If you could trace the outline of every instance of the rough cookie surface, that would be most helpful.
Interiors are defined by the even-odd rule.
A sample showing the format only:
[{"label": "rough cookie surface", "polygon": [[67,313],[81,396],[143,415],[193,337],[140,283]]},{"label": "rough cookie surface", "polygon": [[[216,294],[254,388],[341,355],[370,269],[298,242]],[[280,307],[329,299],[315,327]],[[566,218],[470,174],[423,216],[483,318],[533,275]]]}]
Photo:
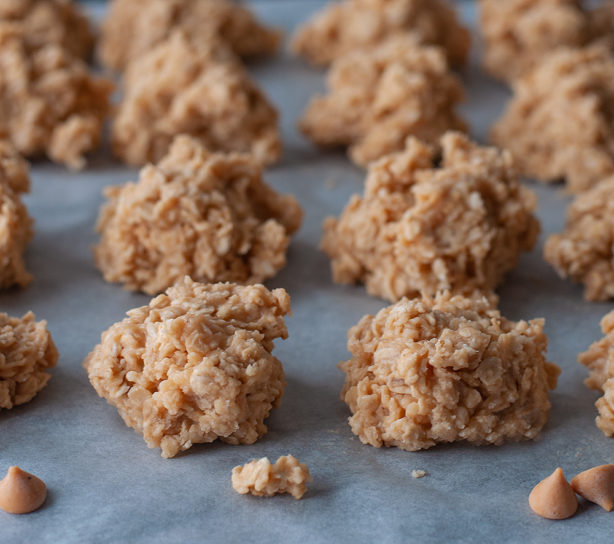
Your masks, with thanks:
[{"label": "rough cookie surface", "polygon": [[544,257],[557,271],[560,275],[585,284],[585,299],[593,301],[601,301],[614,298],[614,248],[612,244],[614,237],[614,175],[578,196],[567,209],[567,222],[564,232],[552,235],[547,239],[544,249]]},{"label": "rough cookie surface", "polygon": [[58,359],[58,353],[50,334],[47,329],[45,321],[35,322],[35,315],[29,311],[23,318],[13,318],[4,313],[0,313],[0,409],[10,409],[15,406],[29,402],[33,398],[45,387],[51,376],[46,370],[55,366]]},{"label": "rough cookie surface", "polygon": [[456,64],[465,62],[470,48],[470,32],[458,22],[454,9],[444,0],[346,0],[330,4],[299,29],[294,36],[291,47],[295,53],[303,56],[313,64],[325,65],[346,54],[361,48],[371,48],[392,35],[410,33],[424,43],[438,45],[444,48],[451,63]]},{"label": "rough cookie surface", "polygon": [[587,387],[603,392],[603,396],[595,403],[599,413],[596,419],[596,423],[606,436],[614,436],[614,311],[607,314],[601,321],[601,327],[605,337],[592,344],[587,351],[579,355],[578,361],[589,369],[589,377],[584,381]]},{"label": "rough cookie surface", "polygon": [[109,13],[103,25],[99,54],[104,64],[118,71],[125,69],[130,61],[141,56],[166,39],[176,30],[180,30],[191,39],[199,40],[203,39],[220,41],[227,45],[239,56],[248,57],[272,54],[277,50],[281,41],[281,34],[277,31],[266,27],[259,23],[251,12],[241,5],[229,0],[114,0],[109,7]]},{"label": "rough cookie surface", "polygon": [[86,65],[58,45],[46,45],[40,48],[30,47],[22,26],[16,23],[0,23],[0,134],[8,138],[22,155],[29,157],[35,157],[46,154],[51,159],[77,169],[85,166],[84,154],[96,148],[100,140],[103,122],[109,110],[109,96],[113,87],[111,81],[91,75]]},{"label": "rough cookie surface", "polygon": [[307,466],[299,462],[294,456],[282,456],[272,465],[267,457],[255,460],[241,466],[234,467],[232,471],[232,485],[234,490],[241,494],[251,493],[252,495],[269,497],[280,493],[289,493],[296,499],[301,499],[306,491],[306,483],[312,480]]},{"label": "rough cookie surface", "polygon": [[0,22],[18,22],[23,25],[25,38],[29,46],[36,49],[49,44],[53,44],[61,46],[74,56],[85,59],[90,55],[94,44],[94,35],[87,18],[71,0],[1,0],[0,5]]},{"label": "rough cookie surface", "polygon": [[412,36],[396,36],[383,42],[372,50],[351,52],[332,63],[328,78],[329,94],[312,100],[303,116],[300,125],[303,132],[316,143],[323,146],[349,146],[349,153],[353,161],[364,166],[386,154],[403,149],[406,138],[413,135],[427,142],[434,143],[448,130],[466,130],[466,124],[455,112],[455,107],[463,98],[463,88],[458,78],[449,71],[445,55],[440,48],[420,45]]},{"label": "rough cookie surface", "polygon": [[510,322],[492,307],[487,299],[455,297],[445,293],[432,298],[403,300],[382,310],[375,317],[367,315],[348,333],[348,348],[353,358],[338,365],[347,376],[341,396],[353,414],[349,420],[352,430],[364,443],[376,446],[393,446],[412,451],[429,448],[443,442],[466,441],[478,444],[501,444],[505,441],[535,438],[548,420],[550,406],[548,391],[556,386],[559,368],[544,358],[548,340],[543,332],[544,320]]},{"label": "rough cookie surface", "polygon": [[168,155],[157,166],[149,165],[143,168],[138,182],[107,188],[105,192],[110,201],[102,208],[97,227],[102,236],[101,243],[95,249],[96,260],[107,281],[124,283],[126,288],[154,294],[164,290],[186,275],[202,282],[232,281],[242,283],[257,283],[271,277],[286,264],[286,251],[291,236],[300,226],[302,214],[299,204],[293,197],[278,194],[263,181],[260,167],[248,156],[236,154],[225,155],[206,151],[197,141],[181,135],[175,141]]},{"label": "rough cookie surface", "polygon": [[567,178],[568,188],[574,192],[584,191],[614,171],[614,57],[607,47],[593,46],[582,49],[562,49],[550,54],[535,68],[514,83],[514,95],[504,115],[493,128],[492,139],[498,145],[511,151],[520,170],[523,175],[544,182],[551,182]]},{"label": "rough cookie surface", "polygon": [[404,296],[415,296],[420,293],[432,295],[441,290],[460,292],[487,291],[494,289],[507,271],[514,267],[520,252],[531,250],[536,240],[540,225],[533,214],[537,200],[531,191],[520,184],[508,153],[491,148],[481,148],[459,133],[448,133],[441,140],[443,156],[439,167],[434,167],[436,155],[432,149],[415,139],[408,140],[405,151],[385,157],[369,166],[364,197],[353,196],[339,219],[329,218],[325,221],[322,248],[331,257],[334,280],[339,283],[365,282],[369,293],[394,301]]},{"label": "rough cookie surface", "polygon": [[126,424],[142,434],[149,447],[161,447],[163,457],[172,457],[196,444],[212,442],[218,439],[231,444],[251,444],[267,432],[264,422],[271,410],[279,405],[285,386],[282,365],[272,354],[275,338],[287,338],[287,329],[283,317],[290,312],[290,298],[282,288],[270,291],[262,285],[242,286],[231,284],[198,284],[187,277],[145,306],[128,311],[126,318],[110,327],[102,336],[101,342],[84,362],[90,381],[99,395],[116,408]]},{"label": "rough cookie surface", "polygon": [[278,117],[276,110],[231,53],[216,47],[196,46],[181,33],[177,33],[131,64],[125,79],[125,94],[114,122],[112,134],[114,150],[118,156],[131,165],[139,166],[149,162],[156,162],[164,156],[176,134],[185,134],[198,138],[209,150],[249,152],[264,165],[277,161],[281,152],[281,141],[277,125]]}]

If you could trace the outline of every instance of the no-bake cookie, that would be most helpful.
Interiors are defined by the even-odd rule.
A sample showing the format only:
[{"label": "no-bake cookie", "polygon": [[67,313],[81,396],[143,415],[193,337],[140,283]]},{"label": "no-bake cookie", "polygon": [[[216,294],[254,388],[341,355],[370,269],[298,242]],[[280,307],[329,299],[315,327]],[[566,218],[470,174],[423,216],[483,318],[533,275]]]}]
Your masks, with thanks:
[{"label": "no-bake cookie", "polygon": [[614,108],[614,56],[608,48],[601,46],[594,46],[581,49],[560,49],[544,58],[541,63],[514,83],[514,95],[504,115],[493,128],[492,139],[498,145],[511,151],[523,176],[545,182],[551,182],[566,179],[570,191],[577,192],[587,189],[608,175],[614,173]]},{"label": "no-bake cookie", "polygon": [[131,64],[125,76],[125,94],[114,121],[112,133],[114,152],[130,165],[140,166],[148,162],[157,162],[166,154],[174,136],[186,133],[198,139],[212,151],[233,151],[250,152],[261,164],[269,164],[280,158],[281,142],[277,124],[278,113],[231,52],[217,46],[199,46],[189,41],[183,33],[176,33]]},{"label": "no-bake cookie", "polygon": [[99,395],[115,406],[126,424],[142,434],[149,447],[161,447],[163,457],[172,457],[198,443],[207,443],[218,439],[231,444],[251,444],[267,432],[264,422],[271,410],[279,405],[285,386],[282,364],[272,354],[275,339],[288,337],[284,316],[290,312],[290,298],[282,288],[270,291],[261,285],[243,286],[232,284],[198,284],[187,277],[145,306],[129,311],[126,318],[110,327],[102,336],[101,342],[83,362],[90,380]]},{"label": "no-bake cookie", "polygon": [[552,235],[548,238],[544,247],[544,257],[557,271],[563,277],[568,277],[585,285],[585,296],[587,300],[598,301],[614,298],[614,248],[612,242],[614,238],[614,176],[611,176],[592,188],[577,196],[567,210],[567,221],[565,229],[562,233]]},{"label": "no-bake cookie", "polygon": [[179,30],[193,40],[211,40],[224,43],[241,57],[249,57],[272,54],[277,50],[281,41],[281,34],[276,30],[263,26],[247,8],[238,3],[228,0],[114,0],[109,7],[109,13],[103,24],[99,55],[104,64],[116,70],[123,70],[133,60],[148,52],[155,46],[167,39],[174,31]]},{"label": "no-bake cookie", "polygon": [[510,155],[493,148],[481,148],[459,133],[449,133],[441,139],[442,158],[436,167],[438,156],[432,148],[413,138],[408,140],[405,150],[385,157],[369,166],[364,196],[353,195],[339,219],[329,218],[325,221],[322,248],[331,257],[334,280],[339,283],[364,282],[369,293],[394,301],[404,296],[415,296],[421,293],[432,295],[441,290],[453,290],[457,292],[490,291],[498,285],[506,272],[515,266],[520,252],[531,250],[536,240],[540,225],[533,214],[537,202],[534,194],[519,183]]},{"label": "no-bake cookie", "polygon": [[412,451],[429,448],[439,443],[459,441],[500,445],[505,441],[534,439],[548,420],[550,406],[548,390],[555,388],[559,369],[544,358],[548,340],[543,332],[544,320],[512,322],[503,317],[486,298],[469,298],[442,293],[433,298],[404,299],[380,311],[375,317],[367,314],[348,334],[348,348],[352,355],[351,359],[339,365],[346,377],[341,397],[348,405],[352,413],[349,422],[353,431],[363,443],[375,446],[393,446]]},{"label": "no-bake cookie", "polygon": [[435,143],[447,130],[466,130],[466,123],[455,113],[455,107],[463,98],[463,89],[460,80],[450,72],[443,50],[437,47],[420,45],[412,36],[396,36],[383,42],[371,50],[351,52],[333,61],[328,77],[329,94],[313,98],[300,121],[300,128],[314,142],[323,146],[349,146],[349,153],[353,161],[362,166],[389,153],[401,150],[407,137],[413,135],[427,142]]},{"label": "no-bake cookie", "polygon": [[358,50],[371,48],[390,36],[397,34],[411,34],[424,43],[439,45],[444,49],[451,63],[456,64],[465,62],[470,48],[470,32],[459,23],[454,10],[446,0],[346,0],[332,3],[314,16],[311,20],[298,29],[293,39],[291,47],[295,53],[303,56],[313,64],[326,65],[343,55]]},{"label": "no-bake cookie", "polygon": [[305,464],[301,463],[292,455],[282,456],[272,465],[267,457],[255,460],[241,466],[234,467],[232,471],[232,485],[234,490],[241,494],[251,493],[252,495],[269,497],[280,493],[289,493],[296,499],[301,499],[306,491],[306,483],[311,481],[309,470]]},{"label": "no-bake cookie", "polygon": [[285,265],[289,238],[300,226],[302,214],[299,204],[293,197],[280,195],[263,182],[261,168],[247,155],[210,153],[195,140],[182,135],[176,139],[167,156],[157,165],[148,165],[142,169],[138,182],[107,188],[105,192],[110,201],[102,208],[97,227],[102,236],[101,242],[95,249],[96,262],[108,281],[125,283],[126,288],[154,294],[162,291],[186,275],[200,281],[230,281],[242,283],[257,283],[271,277]]},{"label": "no-bake cookie", "polygon": [[29,312],[20,319],[11,317],[4,313],[0,313],[0,409],[9,409],[28,402],[38,394],[46,385],[51,376],[46,370],[56,365],[58,358],[58,353],[51,336],[47,329],[45,321],[36,322],[33,312]]}]

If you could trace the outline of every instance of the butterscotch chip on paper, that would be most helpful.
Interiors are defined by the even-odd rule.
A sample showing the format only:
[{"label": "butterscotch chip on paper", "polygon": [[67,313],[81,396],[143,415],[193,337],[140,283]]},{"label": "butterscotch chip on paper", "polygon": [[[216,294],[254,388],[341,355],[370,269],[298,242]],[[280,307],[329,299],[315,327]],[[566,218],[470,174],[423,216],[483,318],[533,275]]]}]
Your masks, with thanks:
[{"label": "butterscotch chip on paper", "polygon": [[71,0],[1,0],[0,5],[0,22],[17,22],[23,25],[25,38],[29,46],[36,49],[49,44],[55,44],[67,50],[71,55],[85,59],[89,56],[93,48],[95,38],[88,19],[80,10],[75,2]]},{"label": "butterscotch chip on paper", "polygon": [[562,277],[568,277],[585,285],[585,299],[592,301],[602,301],[614,298],[614,249],[611,242],[614,237],[614,176],[611,176],[592,188],[578,195],[568,208],[566,226],[563,232],[549,236],[544,247],[544,257]]},{"label": "butterscotch chip on paper", "polygon": [[312,481],[308,467],[291,455],[282,456],[272,465],[267,457],[252,461],[242,466],[234,467],[232,471],[232,485],[234,490],[241,494],[251,493],[252,495],[268,497],[283,493],[289,493],[296,499],[301,499],[306,491],[306,483]]},{"label": "butterscotch chip on paper", "polygon": [[325,220],[322,248],[331,257],[334,281],[338,283],[365,283],[369,293],[393,301],[405,296],[413,297],[421,293],[432,295],[443,290],[467,293],[493,290],[501,281],[505,273],[515,266],[520,253],[533,248],[540,225],[533,214],[537,201],[534,194],[519,183],[510,155],[493,148],[480,147],[459,133],[449,133],[441,139],[442,156],[439,166],[435,166],[437,157],[433,149],[414,138],[409,139],[404,151],[389,155],[370,165],[364,195],[352,197],[339,219],[329,218]]},{"label": "butterscotch chip on paper", "polygon": [[292,234],[299,228],[302,216],[301,207],[292,196],[280,195],[263,181],[261,168],[249,155],[212,153],[203,148],[197,140],[182,135],[176,139],[167,156],[157,165],[148,165],[141,170],[138,182],[106,188],[105,193],[110,201],[101,208],[97,228],[101,235],[101,242],[95,249],[96,262],[107,281],[124,283],[126,288],[153,294],[159,293],[187,274],[196,280],[210,282],[229,281],[241,283],[257,283],[271,277],[286,264],[286,251]]},{"label": "butterscotch chip on paper", "polygon": [[103,63],[114,70],[121,71],[125,69],[129,62],[147,53],[154,47],[167,39],[174,31],[179,30],[191,39],[196,40],[207,39],[225,44],[241,57],[252,57],[272,54],[276,52],[281,42],[281,32],[262,25],[248,9],[239,3],[228,0],[115,0],[110,4],[108,15],[103,24],[99,55]]},{"label": "butterscotch chip on paper", "polygon": [[607,314],[601,321],[601,327],[605,336],[600,340],[592,344],[589,349],[578,356],[578,361],[589,369],[589,377],[584,381],[587,387],[603,392],[603,396],[595,403],[599,413],[596,419],[597,426],[608,437],[614,436],[614,311]]},{"label": "butterscotch chip on paper", "polygon": [[232,53],[215,45],[207,46],[194,44],[183,33],[175,33],[172,37],[156,46],[148,53],[132,63],[125,76],[125,94],[115,118],[112,130],[113,149],[119,158],[132,165],[140,166],[148,162],[157,162],[166,154],[174,136],[186,134],[198,139],[210,150],[249,152],[262,164],[267,165],[276,161],[282,153],[277,112]]},{"label": "butterscotch chip on paper", "polygon": [[312,141],[322,146],[349,146],[349,153],[353,161],[364,166],[386,154],[403,149],[406,137],[415,136],[429,143],[435,143],[448,130],[466,130],[466,124],[454,110],[464,94],[460,80],[449,71],[445,55],[440,48],[421,45],[411,36],[396,36],[383,42],[370,51],[351,52],[333,61],[328,77],[329,94],[313,98],[300,121],[300,128]]},{"label": "butterscotch chip on paper", "polygon": [[199,284],[186,277],[145,306],[128,311],[126,318],[110,327],[84,363],[91,383],[99,395],[116,408],[126,424],[142,434],[148,446],[161,448],[163,457],[172,457],[196,444],[212,442],[219,439],[230,444],[252,444],[268,431],[264,422],[271,410],[280,404],[285,385],[282,364],[272,354],[275,339],[288,337],[284,316],[290,312],[290,298],[283,289],[269,290],[262,285],[244,286],[233,284]]},{"label": "butterscotch chip on paper", "polygon": [[593,46],[581,49],[562,49],[548,55],[535,69],[531,70],[514,83],[514,94],[503,116],[492,129],[492,139],[496,144],[511,151],[523,176],[545,182],[552,182],[566,179],[568,189],[573,192],[579,192],[587,189],[614,172],[614,125],[611,105],[614,101],[614,56],[608,48],[601,46]]},{"label": "butterscotch chip on paper", "polygon": [[33,312],[29,312],[21,318],[10,317],[4,313],[0,313],[0,409],[9,409],[28,402],[38,394],[46,385],[51,376],[47,371],[56,365],[58,358],[58,353],[51,336],[47,329],[46,321],[36,322]]},{"label": "butterscotch chip on paper", "polygon": [[432,298],[404,299],[380,311],[375,317],[367,314],[348,334],[348,348],[353,358],[338,365],[346,375],[341,397],[351,409],[350,426],[363,443],[375,446],[393,446],[412,451],[429,448],[439,443],[460,441],[499,445],[504,442],[536,438],[548,419],[550,407],[548,391],[556,386],[559,368],[545,359],[547,339],[543,331],[544,319],[514,322],[503,317],[486,298],[455,296],[443,292]]},{"label": "butterscotch chip on paper", "polygon": [[423,43],[437,45],[442,47],[451,63],[460,64],[466,61],[471,43],[470,32],[458,22],[455,11],[446,0],[345,0],[330,4],[297,30],[291,44],[292,50],[314,64],[325,65],[346,54],[361,49],[367,51],[385,39],[396,34],[411,34]]}]

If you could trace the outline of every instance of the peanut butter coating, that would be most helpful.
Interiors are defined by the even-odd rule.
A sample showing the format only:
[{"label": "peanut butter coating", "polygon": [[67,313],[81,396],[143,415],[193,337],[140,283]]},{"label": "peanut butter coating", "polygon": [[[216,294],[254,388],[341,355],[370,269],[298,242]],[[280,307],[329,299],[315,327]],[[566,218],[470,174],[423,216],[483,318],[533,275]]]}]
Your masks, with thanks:
[{"label": "peanut butter coating", "polygon": [[529,504],[532,510],[541,517],[554,520],[566,519],[574,515],[577,509],[578,503],[574,490],[565,478],[562,469],[559,467],[548,477],[536,485],[529,495]]},{"label": "peanut butter coating", "polygon": [[582,472],[573,478],[570,483],[575,492],[587,500],[597,504],[610,513],[614,508],[614,464],[606,464],[597,466]]},{"label": "peanut butter coating", "polygon": [[24,514],[32,512],[41,507],[45,501],[47,493],[46,486],[44,482],[35,476],[23,470],[16,466],[13,466],[8,469],[7,475],[0,482],[0,508],[5,511],[12,514]]}]

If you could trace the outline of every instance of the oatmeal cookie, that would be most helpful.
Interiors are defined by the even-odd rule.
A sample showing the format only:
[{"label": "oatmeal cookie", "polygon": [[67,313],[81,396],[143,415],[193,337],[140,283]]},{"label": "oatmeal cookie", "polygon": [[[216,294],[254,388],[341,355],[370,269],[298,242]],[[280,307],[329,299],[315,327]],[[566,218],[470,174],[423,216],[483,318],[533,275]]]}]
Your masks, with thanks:
[{"label": "oatmeal cookie", "polygon": [[90,380],[99,395],[116,408],[126,424],[142,434],[149,447],[161,447],[163,457],[172,457],[196,444],[212,442],[218,439],[231,444],[252,444],[267,432],[264,421],[281,400],[285,385],[282,364],[272,354],[275,339],[288,337],[284,316],[290,312],[290,298],[282,288],[270,291],[262,285],[242,286],[231,284],[198,284],[187,277],[145,306],[129,311],[125,319],[111,326],[102,336],[101,342],[83,362]]},{"label": "oatmeal cookie", "polygon": [[232,54],[218,47],[198,47],[188,40],[184,34],[177,33],[131,64],[125,79],[125,94],[114,121],[112,135],[114,151],[123,161],[135,166],[158,161],[166,154],[174,136],[185,133],[198,139],[211,151],[232,151],[249,152],[261,163],[267,165],[277,160],[281,153],[281,140],[277,125],[278,115],[275,109]]},{"label": "oatmeal cookie", "polygon": [[371,48],[392,35],[410,33],[424,43],[438,45],[444,49],[451,63],[460,64],[465,62],[470,48],[470,33],[458,21],[454,10],[446,0],[346,0],[332,3],[317,14],[297,31],[292,41],[292,50],[314,64],[321,65],[329,64],[339,57],[362,48]]},{"label": "oatmeal cookie", "polygon": [[348,334],[348,348],[352,355],[351,359],[339,365],[346,377],[341,397],[348,405],[353,415],[349,419],[352,430],[364,443],[376,446],[393,446],[412,451],[429,448],[439,443],[459,441],[499,445],[506,441],[536,438],[548,419],[550,407],[548,391],[556,386],[559,368],[545,359],[547,339],[543,331],[544,319],[514,322],[503,317],[485,298],[469,298],[442,293],[432,298],[404,299],[380,311],[375,317],[367,314]]},{"label": "oatmeal cookie", "polygon": [[601,46],[593,46],[581,49],[560,49],[544,58],[541,63],[514,83],[514,95],[505,113],[492,130],[492,140],[498,145],[511,151],[523,176],[545,182],[551,182],[566,179],[570,191],[577,192],[587,189],[614,171],[614,56],[608,48]]},{"label": "oatmeal cookie", "polygon": [[241,283],[258,283],[272,276],[286,264],[286,251],[290,238],[300,225],[302,214],[299,204],[293,197],[279,195],[262,180],[261,168],[248,156],[236,154],[225,155],[206,151],[198,141],[181,135],[176,139],[167,156],[157,166],[149,165],[142,169],[138,182],[109,188],[105,192],[110,201],[102,208],[97,229],[102,235],[101,243],[95,249],[96,261],[107,281],[124,283],[127,288],[153,294],[162,291],[186,275],[203,282],[230,281]]},{"label": "oatmeal cookie", "polygon": [[30,48],[37,49],[49,44],[55,44],[65,49],[72,55],[79,58],[86,59],[90,56],[94,43],[94,35],[88,19],[72,0],[1,0],[0,5],[0,22],[17,22],[23,25],[25,38]]},{"label": "oatmeal cookie", "polygon": [[0,313],[0,409],[9,409],[28,402],[38,394],[46,385],[50,377],[48,369],[56,366],[58,358],[58,353],[51,336],[47,329],[45,321],[35,322],[35,315],[29,311],[23,318],[13,318],[4,313]]},{"label": "oatmeal cookie", "polygon": [[333,62],[328,77],[329,95],[313,98],[300,122],[300,129],[315,143],[324,146],[349,146],[349,154],[354,162],[364,166],[386,154],[403,149],[406,138],[411,135],[433,144],[448,130],[466,130],[466,123],[455,113],[455,106],[464,98],[461,81],[449,71],[445,56],[441,48],[421,45],[411,36],[395,36],[383,42],[370,51],[348,53]]},{"label": "oatmeal cookie", "polygon": [[495,288],[507,271],[514,267],[521,251],[528,251],[534,246],[539,229],[539,223],[533,214],[537,201],[535,195],[519,183],[510,155],[492,148],[481,148],[459,133],[448,133],[441,139],[442,157],[439,167],[434,166],[437,157],[432,148],[410,137],[404,151],[387,156],[369,166],[364,197],[353,196],[339,219],[329,218],[325,221],[322,248],[331,257],[334,280],[339,283],[365,282],[369,293],[394,301],[404,296],[415,296],[421,293],[432,295],[441,290],[469,293],[478,290],[486,292]]},{"label": "oatmeal cookie", "polygon": [[614,436],[614,310],[605,316],[601,322],[601,327],[605,337],[592,344],[586,352],[581,353],[578,357],[579,362],[588,368],[589,376],[585,381],[586,386],[602,392],[603,396],[595,403],[599,413],[596,419],[597,426],[608,437]]},{"label": "oatmeal cookie", "polygon": [[99,53],[102,63],[118,72],[124,70],[131,61],[147,53],[154,47],[167,39],[176,30],[180,30],[192,40],[212,40],[224,43],[241,57],[252,57],[272,54],[276,52],[281,42],[281,33],[274,29],[263,26],[247,8],[231,0],[113,0],[109,8],[109,13],[103,25]]},{"label": "oatmeal cookie", "polygon": [[234,467],[232,471],[232,485],[234,490],[241,494],[251,493],[252,495],[269,497],[278,494],[289,493],[296,499],[301,499],[306,491],[306,483],[312,480],[307,466],[299,461],[292,455],[278,457],[280,458],[272,465],[267,457],[252,461],[242,466]]}]

